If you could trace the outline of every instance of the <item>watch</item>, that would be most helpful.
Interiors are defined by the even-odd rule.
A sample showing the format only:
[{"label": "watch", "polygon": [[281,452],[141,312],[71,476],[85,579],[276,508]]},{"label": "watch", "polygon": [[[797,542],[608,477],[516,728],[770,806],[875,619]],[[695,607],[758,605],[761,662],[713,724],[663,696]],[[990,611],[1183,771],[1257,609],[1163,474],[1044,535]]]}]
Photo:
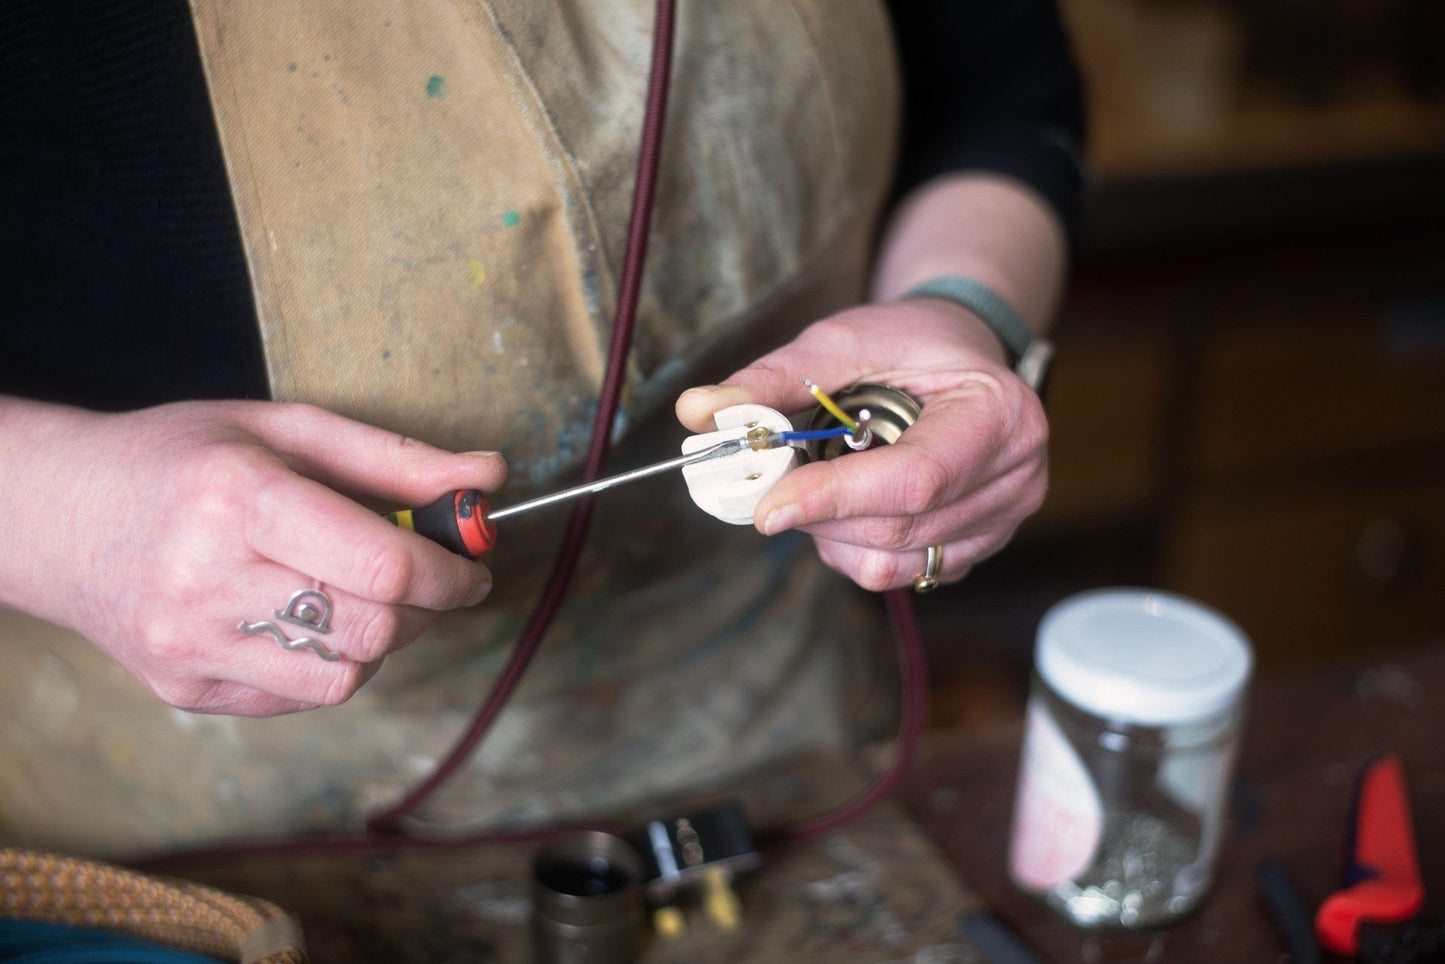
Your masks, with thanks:
[{"label": "watch", "polygon": [[1000,339],[1006,348],[1015,374],[1036,392],[1041,391],[1055,348],[1051,341],[1033,333],[1003,299],[986,285],[973,279],[961,276],[944,276],[924,282],[910,289],[902,295],[902,300],[917,298],[936,298],[954,303],[977,315]]}]

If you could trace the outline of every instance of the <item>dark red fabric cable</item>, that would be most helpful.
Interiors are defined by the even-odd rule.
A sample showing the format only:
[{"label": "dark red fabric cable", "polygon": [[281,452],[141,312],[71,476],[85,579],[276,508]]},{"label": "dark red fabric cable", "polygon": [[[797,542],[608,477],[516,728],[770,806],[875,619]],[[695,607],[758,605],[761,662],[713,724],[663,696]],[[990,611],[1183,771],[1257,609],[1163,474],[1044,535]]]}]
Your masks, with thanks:
[{"label": "dark red fabric cable", "polygon": [[902,698],[900,723],[893,759],[887,769],[856,798],[836,809],[811,820],[786,828],[776,835],[776,839],[791,841],[827,834],[853,821],[897,789],[910,766],[926,721],[929,695],[926,658],[913,600],[909,589],[894,589],[885,593],[885,602],[892,626],[899,663]]},{"label": "dark red fabric cable", "polygon": [[[902,697],[901,717],[893,761],[861,794],[838,808],[802,823],[759,835],[764,844],[786,843],[829,833],[853,821],[896,790],[911,765],[927,715],[928,689],[925,654],[912,598],[907,588],[887,592],[885,599],[893,629],[900,670]],[[447,849],[477,845],[539,843],[574,829],[607,829],[592,825],[573,827],[559,825],[457,837],[382,836],[373,833],[241,842],[130,859],[125,863],[136,868],[156,867],[173,873],[178,862],[204,862],[270,854],[324,853],[400,849]]]},{"label": "dark red fabric cable", "polygon": [[[661,152],[670,75],[674,26],[674,0],[657,0],[649,84],[632,209],[609,356],[583,474],[586,483],[599,478],[607,460],[616,412],[619,407],[639,299]],[[590,495],[579,500],[573,510],[557,562],[509,660],[470,725],[428,777],[391,808],[367,820],[371,833],[397,833],[403,820],[438,792],[469,758],[513,692],[540,645],[561,604],[574,573],[590,524],[596,499]]]}]

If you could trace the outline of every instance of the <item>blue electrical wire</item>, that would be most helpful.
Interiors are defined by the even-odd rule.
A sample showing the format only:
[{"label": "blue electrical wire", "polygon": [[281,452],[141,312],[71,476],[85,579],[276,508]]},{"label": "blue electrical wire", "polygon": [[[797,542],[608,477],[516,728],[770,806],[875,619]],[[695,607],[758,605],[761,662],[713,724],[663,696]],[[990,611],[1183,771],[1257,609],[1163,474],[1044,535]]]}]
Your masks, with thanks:
[{"label": "blue electrical wire", "polygon": [[851,435],[851,431],[846,427],[839,426],[834,428],[818,430],[792,431],[779,433],[779,439],[784,442],[821,440]]},{"label": "blue electrical wire", "polygon": [[0,962],[7,964],[222,964],[216,959],[107,931],[26,920],[0,920]]}]

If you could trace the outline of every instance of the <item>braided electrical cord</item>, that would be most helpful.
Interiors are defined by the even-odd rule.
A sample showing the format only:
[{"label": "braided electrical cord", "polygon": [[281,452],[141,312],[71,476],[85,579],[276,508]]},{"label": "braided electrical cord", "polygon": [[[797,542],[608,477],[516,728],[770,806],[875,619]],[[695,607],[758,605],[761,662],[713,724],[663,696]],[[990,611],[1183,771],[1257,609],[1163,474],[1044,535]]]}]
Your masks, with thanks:
[{"label": "braided electrical cord", "polygon": [[241,964],[307,964],[299,925],[279,907],[259,899],[237,896],[189,882],[155,877],[77,858],[0,847],[0,917],[13,918],[105,930]]}]

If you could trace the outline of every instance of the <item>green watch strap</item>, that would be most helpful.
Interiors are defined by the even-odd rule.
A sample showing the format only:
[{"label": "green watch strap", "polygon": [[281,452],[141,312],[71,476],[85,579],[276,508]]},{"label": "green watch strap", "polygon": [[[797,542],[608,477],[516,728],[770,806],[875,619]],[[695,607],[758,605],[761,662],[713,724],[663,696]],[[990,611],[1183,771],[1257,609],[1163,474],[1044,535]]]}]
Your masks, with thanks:
[{"label": "green watch strap", "polygon": [[1015,373],[1035,390],[1039,389],[1053,352],[1053,345],[1045,339],[1035,336],[1006,302],[990,288],[979,281],[961,276],[944,276],[921,283],[903,294],[901,299],[936,298],[952,302],[975,314],[1001,339],[1011,356]]}]

